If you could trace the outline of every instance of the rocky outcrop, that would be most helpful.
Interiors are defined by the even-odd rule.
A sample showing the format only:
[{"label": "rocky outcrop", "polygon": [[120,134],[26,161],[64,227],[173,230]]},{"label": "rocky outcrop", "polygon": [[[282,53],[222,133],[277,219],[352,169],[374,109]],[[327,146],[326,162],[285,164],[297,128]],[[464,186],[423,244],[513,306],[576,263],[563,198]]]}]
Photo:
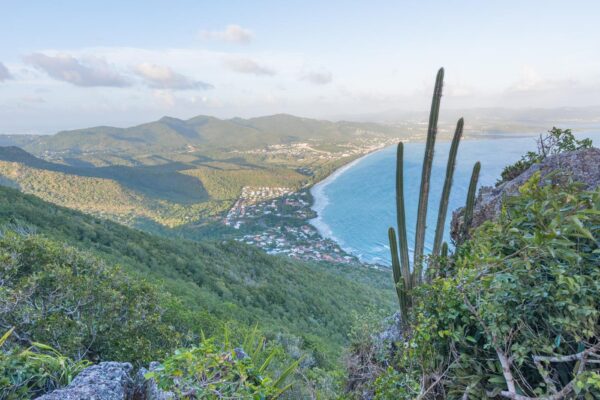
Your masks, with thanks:
[{"label": "rocky outcrop", "polygon": [[78,375],[73,380],[67,387],[52,392],[38,398],[38,400],[125,400],[130,398],[133,391],[133,382],[130,375],[133,367],[130,363],[104,362],[85,369]]},{"label": "rocky outcrop", "polygon": [[156,361],[149,364],[149,371],[141,367],[136,376],[135,383],[134,400],[174,400],[176,397],[174,393],[161,390],[158,386],[154,379],[146,379],[145,375],[150,372],[156,369],[159,365]]},{"label": "rocky outcrop", "polygon": [[[534,165],[512,180],[504,183],[497,187],[481,187],[474,208],[472,222],[469,229],[476,228],[488,220],[493,220],[499,216],[503,199],[517,194],[520,187],[538,171],[540,171],[543,185],[549,181],[555,183],[570,179],[582,183],[586,189],[593,189],[600,186],[600,148],[590,148],[577,151],[550,156],[540,163]],[[466,239],[464,235],[463,218],[464,210],[461,208],[453,212],[450,230],[452,239],[457,243],[461,243]],[[543,179],[548,177],[552,179]]]},{"label": "rocky outcrop", "polygon": [[[87,368],[74,378],[72,382],[65,388],[56,390],[40,397],[36,400],[163,400],[173,400],[177,397],[172,393],[161,390],[153,379],[146,379],[145,374],[149,372],[146,368],[140,368],[133,379],[132,367],[131,363],[104,362]],[[151,362],[149,369],[153,370],[160,364]]]}]

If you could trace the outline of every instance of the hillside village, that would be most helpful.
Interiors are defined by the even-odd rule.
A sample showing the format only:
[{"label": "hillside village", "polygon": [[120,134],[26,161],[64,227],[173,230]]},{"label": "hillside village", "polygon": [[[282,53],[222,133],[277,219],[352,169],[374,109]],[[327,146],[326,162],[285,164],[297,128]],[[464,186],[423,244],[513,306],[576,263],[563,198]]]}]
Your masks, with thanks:
[{"label": "hillside village", "polygon": [[279,254],[302,260],[321,261],[348,264],[357,264],[360,260],[346,252],[333,240],[323,238],[316,228],[307,221],[317,216],[310,206],[312,201],[310,193],[307,189],[295,192],[290,188],[280,187],[260,187],[256,188],[244,187],[240,197],[229,211],[223,221],[224,224],[240,231],[241,235],[237,240],[241,242],[261,248],[269,254]]}]

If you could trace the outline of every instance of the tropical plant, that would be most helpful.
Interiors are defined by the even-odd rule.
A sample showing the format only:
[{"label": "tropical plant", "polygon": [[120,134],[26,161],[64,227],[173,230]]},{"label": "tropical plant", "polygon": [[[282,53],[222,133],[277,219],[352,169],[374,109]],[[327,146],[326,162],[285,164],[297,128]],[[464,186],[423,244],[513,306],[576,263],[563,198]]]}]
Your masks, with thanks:
[{"label": "tropical plant", "polygon": [[[403,142],[398,143],[397,154],[396,179],[396,197],[398,240],[394,228],[390,227],[388,231],[392,263],[393,276],[400,305],[403,322],[406,326],[409,310],[412,305],[411,294],[415,288],[423,282],[425,237],[430,181],[437,130],[437,126],[443,85],[444,69],[440,68],[437,74],[433,95],[421,178],[415,235],[413,261],[412,270],[410,265],[405,214],[403,179]],[[447,255],[447,244],[442,243],[453,176],[459,143],[463,132],[464,121],[461,117],[457,123],[450,150],[447,165],[445,179],[440,202],[433,246],[429,267],[432,271],[438,269],[441,248],[444,248]],[[474,202],[474,194],[477,181],[477,176],[474,171],[472,179],[473,189],[469,191],[468,204]]]},{"label": "tropical plant", "polygon": [[150,372],[146,374],[146,378],[153,378],[162,389],[174,392],[178,398],[202,399],[231,398],[275,399],[291,388],[292,384],[288,384],[287,380],[298,367],[300,360],[295,361],[283,369],[277,376],[270,369],[271,364],[282,351],[277,347],[269,347],[264,337],[260,337],[256,329],[249,333],[241,347],[234,347],[225,336],[224,342],[220,344],[213,339],[202,338],[199,346],[178,350]]},{"label": "tropical plant", "polygon": [[88,360],[75,361],[65,356],[50,346],[35,342],[23,351],[18,346],[8,349],[2,349],[3,345],[14,331],[14,326],[0,338],[0,399],[20,399],[31,398],[64,386],[68,385],[76,375],[91,364]]}]

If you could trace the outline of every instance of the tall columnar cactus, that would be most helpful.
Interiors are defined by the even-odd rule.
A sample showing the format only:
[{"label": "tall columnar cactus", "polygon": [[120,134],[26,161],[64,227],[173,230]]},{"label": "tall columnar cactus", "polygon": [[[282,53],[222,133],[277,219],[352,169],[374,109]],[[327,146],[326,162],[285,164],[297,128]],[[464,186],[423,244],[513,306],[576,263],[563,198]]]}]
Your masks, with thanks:
[{"label": "tall columnar cactus", "polygon": [[408,303],[410,298],[408,294],[409,287],[407,287],[403,278],[398,254],[398,248],[396,242],[396,235],[394,230],[391,226],[388,231],[392,262],[393,277],[396,290],[399,301],[402,316],[407,315],[408,311],[409,303]]},{"label": "tall columnar cactus", "polygon": [[410,265],[408,243],[406,226],[404,202],[403,167],[403,143],[399,142],[397,149],[396,185],[397,225],[398,229],[400,253],[399,262],[400,260],[401,275],[404,280],[405,289],[410,289],[412,286],[412,280],[410,270]]},{"label": "tall columnar cactus", "polygon": [[464,118],[460,118],[457,124],[450,150],[447,164],[445,180],[442,193],[439,207],[438,216],[432,253],[433,256],[438,256],[440,253],[440,247],[442,242],[444,230],[448,207],[449,197],[451,189],[455,167],[457,151],[462,134],[464,122]]},{"label": "tall columnar cactus", "polygon": [[466,239],[472,221],[476,190],[480,171],[481,166],[480,162],[476,162],[473,168],[468,191],[467,195],[467,199],[464,213],[463,226],[463,235]]},{"label": "tall columnar cactus", "polygon": [[[392,263],[393,276],[402,314],[402,323],[407,324],[407,315],[413,303],[411,293],[416,286],[422,283],[422,273],[428,199],[435,141],[443,83],[444,71],[442,67],[438,72],[433,95],[421,180],[420,194],[419,198],[415,239],[414,259],[413,269],[411,270],[407,240],[403,180],[403,144],[399,142],[397,150],[396,183],[396,198],[398,238],[394,229],[390,227],[388,232]],[[458,122],[451,146],[446,171],[446,177],[440,203],[433,250],[434,259],[441,254],[443,258],[448,258],[448,243],[442,243],[443,233],[459,143],[462,135],[464,122],[462,117]],[[479,162],[475,165],[478,175],[480,166]],[[476,187],[477,177],[474,184],[472,179],[471,184]],[[475,188],[470,188],[469,192],[474,192]],[[432,268],[437,267],[432,264]]]},{"label": "tall columnar cactus", "polygon": [[437,133],[437,125],[440,107],[443,85],[444,69],[440,68],[437,74],[430,113],[427,137],[422,171],[415,236],[414,255],[414,266],[419,272],[416,276],[417,281],[421,283],[421,274],[420,272],[422,268],[425,238],[426,222],[430,184],[430,180],[434,151],[435,141]]}]

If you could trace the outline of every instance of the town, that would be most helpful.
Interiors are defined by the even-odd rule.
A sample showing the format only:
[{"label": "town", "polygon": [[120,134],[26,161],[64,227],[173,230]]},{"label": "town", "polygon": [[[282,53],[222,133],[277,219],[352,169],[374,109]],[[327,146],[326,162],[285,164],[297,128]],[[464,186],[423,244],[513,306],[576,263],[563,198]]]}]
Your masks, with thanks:
[{"label": "town", "polygon": [[359,264],[359,259],[345,252],[334,240],[323,238],[316,228],[307,221],[317,216],[311,208],[311,193],[306,189],[296,192],[289,188],[281,187],[244,187],[241,195],[224,219],[224,224],[232,227],[240,232],[240,236],[236,240],[259,247],[269,254],[279,254],[303,260],[322,261],[349,264]]}]

